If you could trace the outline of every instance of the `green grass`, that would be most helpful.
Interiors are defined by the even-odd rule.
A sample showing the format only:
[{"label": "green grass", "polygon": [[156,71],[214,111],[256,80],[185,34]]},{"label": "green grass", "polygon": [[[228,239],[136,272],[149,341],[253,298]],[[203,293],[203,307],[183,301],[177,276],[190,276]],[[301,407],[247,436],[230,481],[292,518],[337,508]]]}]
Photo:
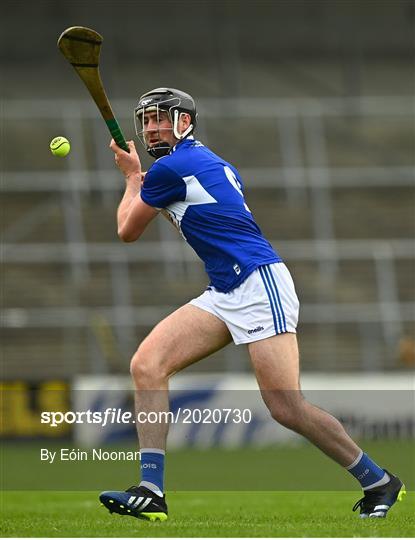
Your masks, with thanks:
[{"label": "green grass", "polygon": [[40,461],[39,449],[43,447],[56,450],[62,447],[74,447],[73,442],[31,442],[19,443],[3,442],[1,449],[1,472],[3,493],[1,502],[2,522],[0,533],[3,537],[330,537],[415,537],[415,462],[414,441],[375,441],[362,443],[362,447],[378,462],[400,476],[410,492],[404,501],[395,505],[386,520],[362,520],[350,510],[361,494],[355,479],[311,445],[279,446],[265,448],[215,449],[204,450],[190,449],[167,452],[166,482],[170,517],[166,523],[149,523],[126,516],[112,515],[98,503],[98,491],[124,489],[138,480],[138,463],[125,461],[109,462],[86,461],[48,464]]},{"label": "green grass", "polygon": [[395,504],[387,519],[362,520],[350,509],[359,496],[359,492],[174,492],[168,494],[170,517],[165,523],[148,523],[128,516],[110,515],[105,508],[100,506],[95,492],[39,492],[3,492],[2,509],[3,517],[1,531],[3,537],[413,537],[415,533],[415,521],[413,509],[415,505],[415,493],[409,493],[403,502]]}]

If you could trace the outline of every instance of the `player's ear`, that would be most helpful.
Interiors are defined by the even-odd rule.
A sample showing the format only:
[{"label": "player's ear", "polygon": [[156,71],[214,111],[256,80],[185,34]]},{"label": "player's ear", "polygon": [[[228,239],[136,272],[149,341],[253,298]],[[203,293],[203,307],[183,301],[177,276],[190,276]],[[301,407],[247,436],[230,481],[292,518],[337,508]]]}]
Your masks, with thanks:
[{"label": "player's ear", "polygon": [[191,118],[190,114],[183,112],[181,112],[180,115],[180,124],[181,130],[182,132],[186,130],[189,126],[191,123]]}]

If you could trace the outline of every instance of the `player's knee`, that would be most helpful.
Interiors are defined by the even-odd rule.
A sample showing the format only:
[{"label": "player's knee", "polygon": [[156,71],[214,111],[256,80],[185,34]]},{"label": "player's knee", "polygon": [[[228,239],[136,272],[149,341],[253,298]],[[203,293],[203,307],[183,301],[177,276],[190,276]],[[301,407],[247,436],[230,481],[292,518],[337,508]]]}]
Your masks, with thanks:
[{"label": "player's knee", "polygon": [[150,354],[150,352],[144,343],[137,349],[131,360],[130,367],[130,372],[136,386],[145,386],[152,383],[154,380],[159,378],[161,374],[161,370],[157,362],[157,357],[154,351]]},{"label": "player's knee", "polygon": [[287,428],[292,430],[296,430],[297,424],[298,422],[294,414],[290,411],[286,409],[282,408],[282,409],[279,408],[275,409],[270,410],[272,418],[280,424]]},{"label": "player's knee", "polygon": [[301,431],[302,423],[304,419],[302,400],[296,400],[293,402],[278,402],[272,403],[269,407],[270,412],[273,419],[285,427],[294,431]]},{"label": "player's knee", "polygon": [[144,368],[144,359],[143,359],[139,348],[134,354],[131,359],[130,364],[130,374],[134,381],[138,379],[140,379],[140,377]]}]

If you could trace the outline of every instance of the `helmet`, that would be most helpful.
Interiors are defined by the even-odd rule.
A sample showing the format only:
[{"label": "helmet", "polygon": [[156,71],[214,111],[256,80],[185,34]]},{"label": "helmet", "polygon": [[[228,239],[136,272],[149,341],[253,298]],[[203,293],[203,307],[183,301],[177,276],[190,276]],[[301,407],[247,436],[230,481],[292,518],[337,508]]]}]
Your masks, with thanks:
[{"label": "helmet", "polygon": [[[156,111],[158,116],[160,110],[167,112],[173,127],[173,133],[176,139],[180,140],[184,138],[194,131],[197,121],[197,115],[195,103],[193,99],[189,94],[173,88],[156,88],[142,95],[139,99],[138,104],[134,111],[134,121],[136,134],[148,152],[153,157],[158,158],[169,153],[171,146],[166,142],[161,142],[152,147],[147,144],[144,137],[144,112]],[[191,123],[184,133],[178,133],[178,121],[181,113],[188,113],[191,118]]]}]

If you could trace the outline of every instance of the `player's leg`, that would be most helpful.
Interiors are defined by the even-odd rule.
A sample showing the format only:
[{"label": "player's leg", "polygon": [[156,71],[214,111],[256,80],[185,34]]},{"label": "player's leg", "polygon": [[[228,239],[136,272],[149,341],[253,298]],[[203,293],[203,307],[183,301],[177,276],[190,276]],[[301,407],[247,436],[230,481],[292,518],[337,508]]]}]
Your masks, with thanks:
[{"label": "player's leg", "polygon": [[331,415],[307,402],[301,393],[299,379],[299,357],[296,334],[292,333],[284,333],[249,344],[248,349],[261,392],[264,400],[273,418],[283,425],[303,435],[341,465],[348,466],[355,460],[359,453],[360,449],[347,434],[341,424]]},{"label": "player's leg", "polygon": [[99,499],[111,511],[148,520],[167,519],[167,508],[163,492],[164,456],[169,423],[165,420],[146,422],[148,413],[156,414],[161,416],[169,411],[168,380],[171,375],[224,347],[231,341],[231,336],[225,324],[213,314],[193,305],[187,304],[176,311],[158,324],[141,344],[131,360],[131,373],[135,387],[135,397],[136,413],[141,419],[136,423],[139,438],[141,458],[141,482],[139,486],[133,486],[125,492],[103,492]]},{"label": "player's leg", "polygon": [[302,435],[338,463],[349,470],[359,481],[366,494],[355,509],[360,505],[362,517],[385,517],[388,510],[400,495],[404,495],[404,486],[400,480],[376,465],[355,443],[346,432],[340,422],[327,412],[307,402],[301,393],[299,379],[299,356],[296,333],[284,333],[247,345],[262,396],[273,418],[286,427]]},{"label": "player's leg", "polygon": [[[159,412],[168,410],[168,380],[170,376],[190,365],[222,348],[231,341],[231,337],[225,324],[214,315],[193,305],[188,304],[180,308],[158,324],[141,344],[134,355],[131,362],[131,373],[136,390],[135,395],[137,412],[146,413],[152,411]],[[141,448],[158,448],[165,449],[168,427],[168,423],[153,424],[145,422],[137,423]]]}]

